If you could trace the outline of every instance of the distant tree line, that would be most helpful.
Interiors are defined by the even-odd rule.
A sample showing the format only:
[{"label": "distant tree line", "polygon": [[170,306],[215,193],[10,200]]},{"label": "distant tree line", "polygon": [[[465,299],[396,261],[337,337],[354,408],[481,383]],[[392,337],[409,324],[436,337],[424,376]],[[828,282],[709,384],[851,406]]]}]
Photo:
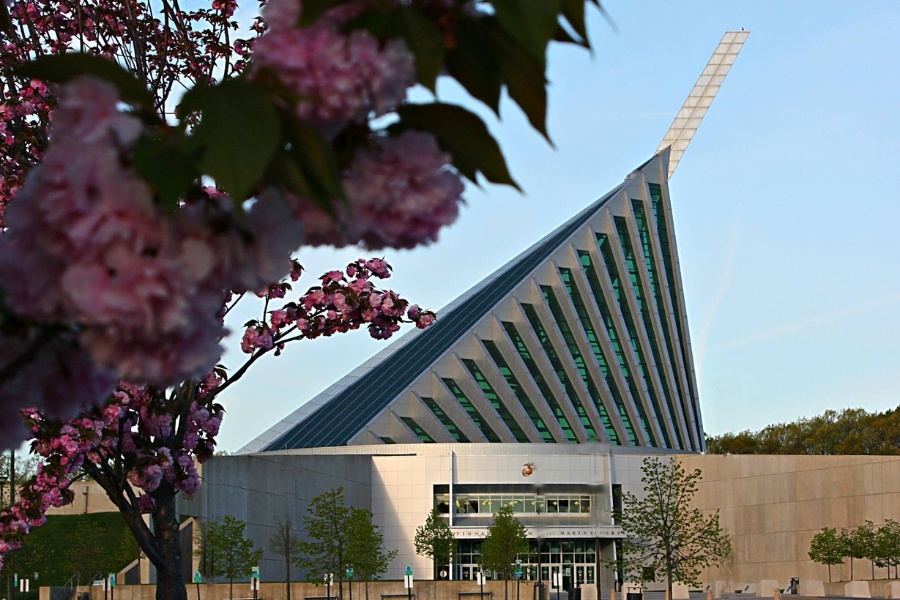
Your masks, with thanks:
[{"label": "distant tree line", "polygon": [[845,455],[900,455],[900,407],[882,412],[867,412],[861,408],[845,409],[841,411],[829,410],[821,415],[810,418],[803,418],[791,423],[772,424],[756,432],[747,430],[737,433],[726,433],[719,436],[707,436],[707,451],[711,454],[726,454]]},{"label": "distant tree line", "polygon": [[864,524],[851,530],[826,527],[812,537],[808,554],[811,560],[829,566],[829,581],[831,581],[831,565],[843,564],[846,558],[850,558],[851,580],[854,579],[854,559],[865,559],[870,560],[872,579],[875,579],[875,568],[887,568],[889,577],[892,566],[897,577],[897,569],[900,564],[900,523],[888,518],[882,526],[876,527],[872,521],[866,520]]}]

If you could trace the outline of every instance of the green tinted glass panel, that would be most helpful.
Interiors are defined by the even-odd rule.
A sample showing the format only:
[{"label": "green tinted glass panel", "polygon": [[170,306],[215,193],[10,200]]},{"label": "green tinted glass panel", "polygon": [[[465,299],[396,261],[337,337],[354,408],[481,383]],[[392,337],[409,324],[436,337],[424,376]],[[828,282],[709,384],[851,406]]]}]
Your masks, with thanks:
[{"label": "green tinted glass panel", "polygon": [[[581,323],[584,332],[588,340],[592,351],[610,390],[617,410],[633,444],[638,442],[629,416],[625,407],[612,370],[604,355],[600,346],[598,337],[591,322],[590,317],[581,295],[573,281],[573,275],[570,269],[560,268],[560,275]],[[638,398],[638,391],[626,363],[623,361],[619,363],[620,369],[633,397]]]},{"label": "green tinted glass panel", "polygon": [[[625,322],[630,344],[637,360],[636,369],[637,373],[645,383],[651,397],[655,397],[654,387],[645,360],[628,303],[623,301],[621,287],[617,268],[610,251],[607,237],[603,234],[598,234],[598,244],[605,262],[616,299]],[[617,361],[624,370],[628,364],[626,354],[616,328],[615,323],[589,252],[579,249],[578,254],[596,304],[600,313],[616,355]],[[633,386],[631,390],[634,397],[639,402]]]},{"label": "green tinted glass panel", "polygon": [[577,443],[577,439],[573,430],[553,393],[520,335],[514,324],[510,322],[503,322],[502,324],[518,353],[541,393],[545,402],[549,405],[567,439],[571,443]]},{"label": "green tinted glass panel", "polygon": [[[626,269],[629,274],[636,301],[644,321],[645,328],[651,341],[658,368],[663,368],[663,364],[659,359],[658,344],[653,333],[652,322],[640,279],[636,260],[632,247],[627,222],[623,217],[615,216],[614,220],[619,236],[620,244],[625,260]],[[644,429],[653,446],[657,444],[652,432],[645,408],[642,403],[637,401],[636,405]],[[657,417],[667,447],[671,447],[665,425],[659,417],[661,414],[656,397],[651,397],[652,409]]]},{"label": "green tinted glass panel", "polygon": [[540,342],[545,354],[553,367],[569,399],[576,411],[582,424],[585,429],[590,440],[598,440],[597,434],[575,389],[567,375],[561,361],[538,316],[534,307],[529,304],[522,304],[523,309],[535,334]]},{"label": "green tinted glass panel", "polygon": [[[676,287],[675,273],[661,185],[649,182],[648,187],[651,203],[651,208],[660,244],[660,252],[662,256],[668,285],[668,292],[675,315],[675,324],[679,338],[683,357],[685,362],[690,355],[687,345],[687,339],[682,328],[681,316],[683,312],[679,303],[679,297]],[[690,376],[686,378],[691,392],[690,398],[686,398],[694,423],[700,423],[692,397],[696,399],[696,392],[693,388],[694,384]]]},{"label": "green tinted glass panel", "polygon": [[428,407],[449,433],[455,438],[457,442],[462,442],[466,443],[470,441],[462,432],[448,415],[445,413],[434,399],[429,397],[422,397],[422,400]]},{"label": "green tinted glass panel", "polygon": [[[553,291],[549,286],[541,286],[541,290],[566,344],[578,371],[588,391],[590,397],[598,413],[610,440],[616,444],[620,444],[618,434],[615,430],[606,407],[598,390],[595,383],[588,372],[585,360],[578,347],[569,325],[564,315]],[[633,445],[637,438],[632,438],[633,432],[628,432]]]},{"label": "green tinted glass panel", "polygon": [[494,408],[517,442],[522,443],[527,443],[530,441],[506,406],[492,387],[474,361],[470,359],[463,359],[463,362],[483,392],[486,398]]},{"label": "green tinted glass panel", "polygon": [[411,429],[420,440],[424,443],[435,443],[435,440],[413,419],[409,417],[400,417],[406,426]]},{"label": "green tinted glass panel", "polygon": [[448,378],[443,378],[442,380],[475,424],[483,433],[489,442],[496,443],[502,442],[499,437],[487,423],[483,417],[463,392],[455,380]]},{"label": "green tinted glass panel", "polygon": [[687,352],[685,346],[686,341],[679,316],[681,312],[676,291],[673,261],[663,201],[661,186],[659,184],[649,183],[648,187],[651,200],[651,207],[656,225],[657,232],[660,242],[660,249],[668,282],[668,286],[671,303],[676,314],[676,328],[686,356]]},{"label": "green tinted glass panel", "polygon": [[555,440],[528,395],[519,383],[499,349],[493,341],[487,340],[482,340],[485,347],[509,386],[512,390],[522,407],[522,408],[534,425],[544,442],[549,443],[555,443]]},{"label": "green tinted glass panel", "polygon": [[[677,354],[673,345],[670,333],[667,314],[662,293],[662,287],[658,281],[655,260],[653,254],[651,237],[643,202],[632,198],[632,206],[635,216],[635,223],[638,230],[643,252],[645,266],[666,342],[670,358],[669,364],[677,371]],[[685,448],[680,429],[678,425],[682,420],[677,418],[678,413],[664,372],[660,372],[660,379],[671,422],[680,448]],[[675,376],[675,382],[679,397],[684,396],[679,377]]]}]

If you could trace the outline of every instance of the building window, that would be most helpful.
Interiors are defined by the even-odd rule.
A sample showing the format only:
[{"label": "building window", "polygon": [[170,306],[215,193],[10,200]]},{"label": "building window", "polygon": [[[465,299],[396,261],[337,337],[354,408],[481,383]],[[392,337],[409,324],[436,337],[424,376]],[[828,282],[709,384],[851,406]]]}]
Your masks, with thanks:
[{"label": "building window", "polygon": [[458,442],[468,443],[469,439],[464,435],[450,417],[445,413],[434,399],[429,397],[421,397],[422,400],[444,427],[454,438]]},{"label": "building window", "polygon": [[502,324],[528,371],[542,395],[544,400],[550,407],[569,443],[577,443],[577,438],[555,396],[551,390],[514,324],[510,322],[503,322]]},{"label": "building window", "polygon": [[[592,500],[590,495],[574,493],[566,494],[552,494],[539,496],[527,493],[518,494],[510,493],[459,493],[453,502],[457,514],[477,514],[489,516],[497,512],[504,506],[511,506],[515,515],[537,515],[550,513],[557,514],[561,513],[570,514],[590,514]],[[435,494],[435,503],[439,502],[445,494]]]},{"label": "building window", "polygon": [[[578,253],[596,304],[604,322],[612,345],[614,349],[621,369],[626,369],[627,361],[616,331],[613,319],[591,259],[590,253],[579,249]],[[650,397],[655,397],[654,389],[645,363],[640,341],[637,336],[629,307],[626,302],[620,302],[620,308],[628,330],[631,344],[637,360],[637,371],[645,383]],[[621,298],[617,270],[610,256],[607,262],[607,269],[617,298]],[[608,249],[608,244],[604,243],[604,247]]]},{"label": "building window", "polygon": [[[618,231],[622,251],[625,258],[626,269],[629,273],[637,306],[643,317],[648,336],[651,340],[651,346],[657,359],[657,368],[663,368],[656,352],[655,338],[649,317],[639,277],[633,252],[631,246],[627,223],[624,218],[616,216],[614,220]],[[650,445],[656,447],[657,443],[652,431],[643,402],[635,402],[641,424]],[[624,295],[620,298],[620,302],[626,302]],[[608,246],[605,251],[610,252]],[[598,242],[600,236],[598,233]]]},{"label": "building window", "polygon": [[499,437],[485,421],[481,414],[464,394],[456,381],[450,378],[443,378],[442,380],[475,424],[483,433],[490,443],[498,443],[501,441]]},{"label": "building window", "polygon": [[516,378],[498,347],[493,341],[487,340],[482,341],[498,369],[515,395],[523,409],[530,419],[545,443],[554,443],[555,440],[529,397]]},{"label": "building window", "polygon": [[505,424],[518,443],[527,443],[530,441],[521,428],[509,410],[497,394],[475,362],[470,359],[463,359],[464,364],[483,392],[486,398],[497,412],[501,419]]},{"label": "building window", "polygon": [[[582,297],[573,280],[573,275],[570,269],[560,268],[560,274],[580,321],[593,353],[613,397],[614,402],[623,423],[630,423],[630,419],[626,409],[610,366],[601,350],[598,337],[595,332]],[[639,394],[627,364],[623,363],[619,364],[621,373],[627,384],[635,402],[640,402]],[[633,433],[633,427],[629,431],[632,444],[637,444],[636,437],[632,437]]]},{"label": "building window", "polygon": [[407,427],[414,432],[417,437],[424,443],[435,443],[435,440],[413,419],[409,417],[399,417]]},{"label": "building window", "polygon": [[[611,442],[616,445],[620,445],[619,436],[612,424],[609,414],[595,383],[588,373],[585,360],[580,351],[567,321],[551,287],[547,286],[539,286],[568,348],[571,356],[599,415],[602,423]],[[634,445],[636,440],[631,440]]]},{"label": "building window", "polygon": [[[656,265],[652,250],[651,237],[643,204],[640,200],[632,199],[632,205],[635,216],[635,223],[638,230],[650,287],[654,297],[672,365],[677,366],[677,355],[671,338],[666,310],[663,299],[661,284],[658,280]],[[660,379],[663,389],[663,394],[666,401],[670,419],[680,448],[685,448],[679,425],[680,420],[676,418],[677,414],[664,372],[660,372]],[[676,375],[675,382],[679,393],[679,397],[683,396],[680,380]]]},{"label": "building window", "polygon": [[686,340],[682,330],[680,316],[681,312],[678,301],[678,295],[676,289],[675,275],[669,238],[661,187],[659,184],[649,183],[648,188],[651,201],[651,207],[656,225],[657,233],[660,243],[660,248],[666,274],[670,299],[675,315],[675,322],[677,331],[682,344],[682,348],[685,356],[689,356],[686,346]]},{"label": "building window", "polygon": [[599,440],[597,434],[575,389],[567,375],[563,365],[533,306],[529,304],[521,304],[533,330],[542,346],[544,352],[554,369],[569,398],[576,410],[590,441]]}]

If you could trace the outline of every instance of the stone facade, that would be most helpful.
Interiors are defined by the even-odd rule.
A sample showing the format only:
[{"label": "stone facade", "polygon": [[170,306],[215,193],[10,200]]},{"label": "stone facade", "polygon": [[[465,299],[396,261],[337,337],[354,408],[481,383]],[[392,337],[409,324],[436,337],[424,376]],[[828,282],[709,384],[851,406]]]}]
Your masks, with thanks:
[{"label": "stone facade", "polygon": [[[791,577],[828,581],[828,567],[809,560],[808,553],[811,538],[824,527],[853,528],[871,519],[877,527],[887,519],[900,519],[900,456],[790,456],[768,455],[682,455],[681,462],[688,469],[701,468],[703,476],[696,499],[700,508],[708,511],[719,510],[722,527],[732,535],[734,557],[724,566],[704,574],[705,581],[725,580],[736,583],[775,579],[784,586]],[[872,579],[872,566],[868,560],[854,560],[854,578]],[[831,568],[833,581],[851,580],[849,561]],[[875,579],[887,578],[886,569],[875,568]]]}]

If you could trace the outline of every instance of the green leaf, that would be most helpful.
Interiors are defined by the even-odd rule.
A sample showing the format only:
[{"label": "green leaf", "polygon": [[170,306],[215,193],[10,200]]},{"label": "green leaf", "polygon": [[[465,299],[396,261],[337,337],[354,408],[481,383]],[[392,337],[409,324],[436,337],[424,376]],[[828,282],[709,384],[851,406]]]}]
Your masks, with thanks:
[{"label": "green leaf", "polygon": [[517,40],[543,65],[546,61],[545,57],[547,45],[554,35],[558,24],[558,16],[562,7],[561,0],[493,0],[497,19],[503,27]]},{"label": "green leaf", "polygon": [[154,189],[167,210],[174,210],[180,200],[200,176],[194,159],[177,140],[169,138],[152,137],[141,139],[135,147],[133,160],[135,169]]},{"label": "green leaf", "polygon": [[562,0],[561,12],[573,30],[581,39],[578,43],[586,48],[590,48],[589,38],[585,23],[585,4],[584,0]]},{"label": "green leaf", "polygon": [[368,11],[364,11],[357,17],[351,20],[347,25],[347,31],[364,30],[370,33],[375,37],[380,38],[384,37],[388,24],[388,14],[382,12]]},{"label": "green leaf", "polygon": [[[339,166],[332,145],[313,129],[293,119],[287,125],[288,137],[291,147],[287,154],[291,162],[295,165],[306,184],[308,191],[306,197],[327,211],[333,210],[333,200],[344,198]],[[300,180],[297,173],[293,173],[295,184],[300,185]]]},{"label": "green leaf", "polygon": [[488,181],[499,184],[507,184],[521,191],[520,187],[511,177],[501,150],[496,140],[492,137],[483,121],[475,114],[459,106],[441,103],[413,104],[402,106],[397,110],[400,120],[388,129],[392,132],[399,132],[408,129],[416,129],[428,131],[435,135],[441,148],[451,154],[454,166],[466,177],[477,184],[477,173],[481,172]]},{"label": "green leaf", "polygon": [[280,142],[280,130],[277,112],[270,98],[258,87],[242,80],[233,79],[200,91],[183,101],[180,108],[192,112],[199,109],[201,120],[192,133],[192,138],[202,149],[200,164],[202,171],[215,179],[218,186],[225,191],[238,203],[247,197],[253,186],[266,169]]},{"label": "green leaf", "polygon": [[302,27],[310,25],[316,22],[327,11],[341,3],[342,0],[304,0],[302,4],[302,12],[297,25]]},{"label": "green leaf", "polygon": [[468,18],[458,20],[454,33],[456,47],[447,52],[446,60],[447,71],[474,97],[483,102],[499,115],[499,102],[502,85],[500,68],[492,49],[488,35],[491,17],[474,19]]},{"label": "green leaf", "polygon": [[435,91],[436,80],[444,64],[444,42],[441,32],[433,22],[411,7],[400,5],[394,12],[399,32],[415,56],[417,80],[431,91]]},{"label": "green leaf", "polygon": [[183,120],[189,114],[201,111],[205,102],[209,102],[209,95],[213,88],[203,85],[198,84],[185,92],[176,108],[176,116]]},{"label": "green leaf", "polygon": [[297,160],[288,152],[278,152],[273,158],[269,166],[267,173],[267,177],[272,183],[282,185],[288,190],[303,198],[310,198],[314,195],[312,189]]},{"label": "green leaf", "polygon": [[527,50],[500,27],[493,27],[491,34],[503,78],[510,96],[523,110],[532,126],[538,131],[552,144],[546,129],[547,96],[546,87],[547,80],[544,75],[544,68]]},{"label": "green leaf", "polygon": [[118,90],[122,100],[153,110],[154,102],[153,97],[145,85],[128,71],[116,63],[107,59],[84,53],[68,53],[60,55],[45,56],[17,67],[16,71],[20,76],[40,79],[46,82],[57,83],[65,83],[83,75],[93,76],[113,84]]},{"label": "green leaf", "polygon": [[585,42],[575,37],[561,25],[559,25],[554,35],[553,41],[572,44],[585,47]]}]

